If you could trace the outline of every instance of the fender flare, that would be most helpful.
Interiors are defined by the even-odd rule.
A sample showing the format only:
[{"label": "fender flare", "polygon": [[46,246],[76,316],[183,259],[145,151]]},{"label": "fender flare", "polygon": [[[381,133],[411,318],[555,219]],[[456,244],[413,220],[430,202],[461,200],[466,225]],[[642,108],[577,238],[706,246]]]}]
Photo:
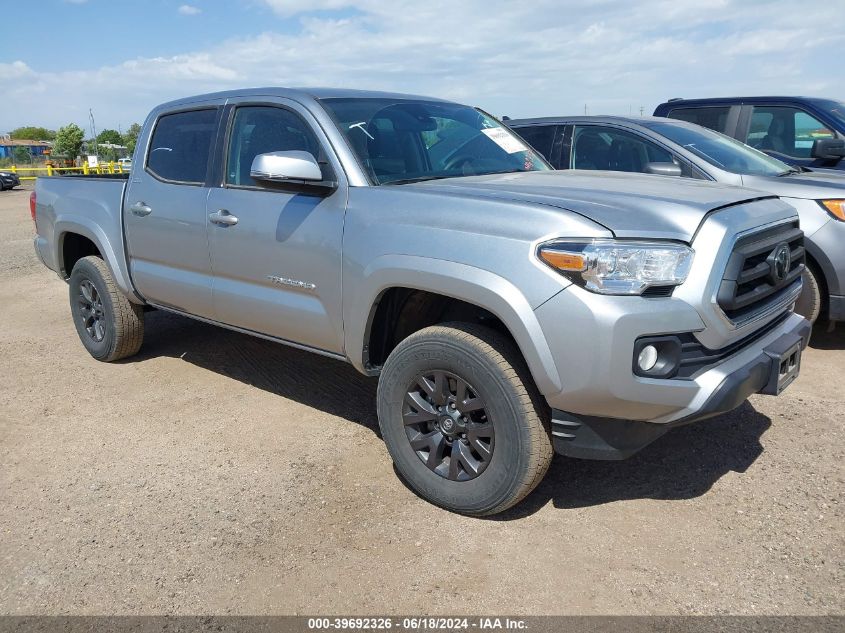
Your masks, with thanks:
[{"label": "fender flare", "polygon": [[71,233],[80,235],[92,241],[100,252],[116,283],[121,290],[133,303],[144,303],[143,299],[137,294],[132,284],[127,267],[116,251],[101,227],[91,220],[81,216],[61,214],[56,216],[54,224],[54,232],[56,236],[53,256],[59,270],[59,274],[64,278],[68,278],[71,271],[65,271],[63,267],[63,254],[65,237]]},{"label": "fender flare", "polygon": [[461,300],[485,309],[501,320],[515,340],[541,393],[558,393],[562,387],[553,356],[539,322],[528,300],[516,286],[502,277],[486,270],[450,261],[407,255],[392,254],[378,257],[363,270],[361,277],[355,284],[355,291],[349,293],[349,301],[344,303],[344,319],[347,356],[355,368],[366,374],[374,374],[372,370],[364,366],[364,349],[375,308],[386,290],[397,287],[427,291]]}]

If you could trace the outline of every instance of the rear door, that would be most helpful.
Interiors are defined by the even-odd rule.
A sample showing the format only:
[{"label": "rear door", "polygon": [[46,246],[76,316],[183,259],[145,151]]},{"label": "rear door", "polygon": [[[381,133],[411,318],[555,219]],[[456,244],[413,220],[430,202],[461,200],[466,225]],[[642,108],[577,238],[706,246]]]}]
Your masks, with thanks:
[{"label": "rear door", "polygon": [[207,233],[206,201],[208,194],[207,178],[213,144],[220,116],[220,106],[211,104],[180,111],[162,113],[154,122],[149,139],[138,139],[147,145],[143,168],[133,169],[124,201],[124,221],[131,274],[136,288],[149,302],[207,318],[213,318],[212,282]]},{"label": "rear door", "polygon": [[[316,120],[301,105],[286,99],[268,99],[260,102],[244,99],[230,102],[220,178],[209,194],[206,213],[210,217],[227,216],[227,223],[209,223],[209,245],[214,273],[213,294],[216,319],[221,322],[332,353],[343,353],[341,270],[342,234],[347,195],[345,178],[328,140]],[[324,183],[336,183],[336,188],[320,190],[292,183],[267,184],[250,178],[250,168],[256,155],[269,152],[290,150],[307,151],[317,158],[324,175]]]}]

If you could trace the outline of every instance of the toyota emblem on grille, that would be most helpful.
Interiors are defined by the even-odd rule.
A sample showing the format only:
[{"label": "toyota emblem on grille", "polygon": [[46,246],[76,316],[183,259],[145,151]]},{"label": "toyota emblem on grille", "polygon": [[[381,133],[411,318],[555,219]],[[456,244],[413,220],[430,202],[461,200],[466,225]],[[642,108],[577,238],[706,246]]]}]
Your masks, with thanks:
[{"label": "toyota emblem on grille", "polygon": [[791,261],[791,254],[789,245],[785,243],[780,243],[773,251],[768,259],[771,279],[776,283],[782,282],[789,272]]}]

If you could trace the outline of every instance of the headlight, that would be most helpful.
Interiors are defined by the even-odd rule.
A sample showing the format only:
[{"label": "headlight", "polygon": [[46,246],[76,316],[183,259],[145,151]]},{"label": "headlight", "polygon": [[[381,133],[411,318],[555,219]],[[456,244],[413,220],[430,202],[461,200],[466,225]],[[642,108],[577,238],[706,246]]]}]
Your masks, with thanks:
[{"label": "headlight", "polygon": [[537,251],[541,260],[576,283],[593,292],[616,295],[638,295],[653,286],[677,286],[684,282],[690,269],[694,252],[686,246],[665,242],[633,242],[606,240],[597,240],[588,242],[574,242],[558,241],[542,244]]},{"label": "headlight", "polygon": [[819,204],[823,206],[831,216],[841,221],[845,221],[845,200],[841,199],[829,199],[827,200],[818,200]]}]

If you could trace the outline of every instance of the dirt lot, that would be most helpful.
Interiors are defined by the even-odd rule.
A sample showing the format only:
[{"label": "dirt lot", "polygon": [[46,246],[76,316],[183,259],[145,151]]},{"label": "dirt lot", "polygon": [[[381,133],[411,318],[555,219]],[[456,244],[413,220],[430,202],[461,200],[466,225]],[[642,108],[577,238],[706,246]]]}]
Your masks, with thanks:
[{"label": "dirt lot", "polygon": [[151,613],[653,614],[662,613],[834,614],[844,612],[843,507],[845,438],[845,327],[831,334],[816,330],[799,379],[780,399],[758,396],[731,414],[673,432],[627,462],[585,462],[556,457],[545,483],[510,514],[490,520],[464,518],[436,509],[414,496],[395,475],[378,433],[374,403],[375,383],[342,364],[160,312],[148,314],[146,341],[140,357],[110,366],[93,361],[80,345],[69,317],[66,286],[35,259],[26,191],[0,192],[0,317],[0,613],[48,614]]}]

